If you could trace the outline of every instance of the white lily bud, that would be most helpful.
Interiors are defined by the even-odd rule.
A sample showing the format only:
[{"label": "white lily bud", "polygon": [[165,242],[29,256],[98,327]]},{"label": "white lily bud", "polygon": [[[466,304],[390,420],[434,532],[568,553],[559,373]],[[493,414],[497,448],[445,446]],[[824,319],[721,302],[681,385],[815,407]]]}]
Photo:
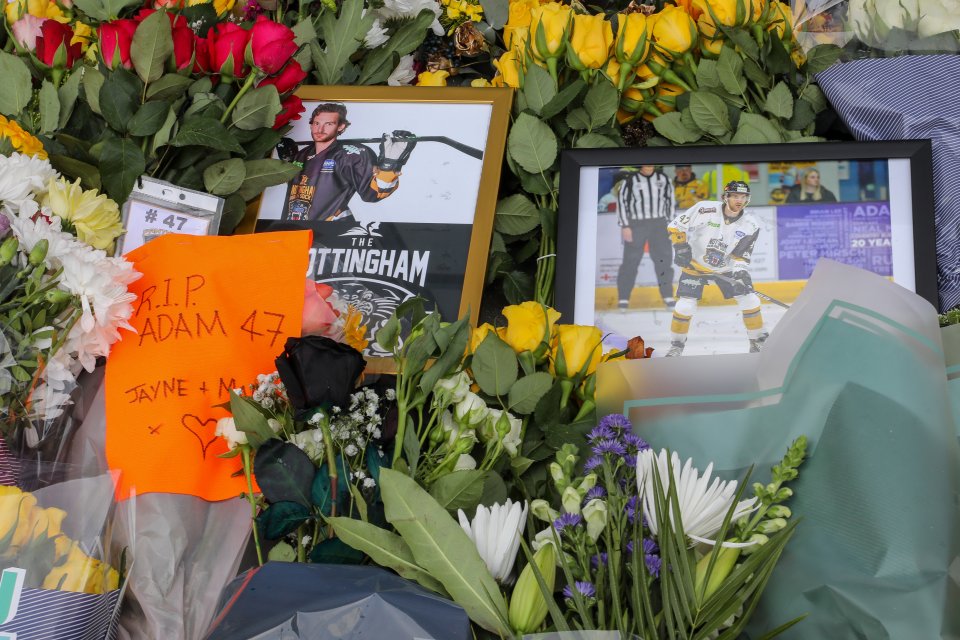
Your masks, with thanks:
[{"label": "white lily bud", "polygon": [[591,540],[596,542],[606,525],[608,518],[608,510],[606,501],[596,498],[589,501],[583,508],[582,515],[587,524],[587,533]]}]

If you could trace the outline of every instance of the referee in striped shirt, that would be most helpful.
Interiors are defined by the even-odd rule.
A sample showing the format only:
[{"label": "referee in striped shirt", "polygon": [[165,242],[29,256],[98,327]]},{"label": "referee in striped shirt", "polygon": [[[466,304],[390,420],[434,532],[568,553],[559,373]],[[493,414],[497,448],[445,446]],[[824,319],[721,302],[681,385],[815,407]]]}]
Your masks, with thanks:
[{"label": "referee in striped shirt", "polygon": [[660,294],[666,307],[672,308],[675,303],[673,288],[672,246],[667,229],[667,224],[675,215],[675,197],[673,187],[668,177],[653,165],[641,165],[638,171],[631,170],[622,172],[616,176],[617,211],[624,248],[623,259],[618,272],[617,283],[620,310],[628,308],[631,294],[645,250],[647,245],[655,268]]}]

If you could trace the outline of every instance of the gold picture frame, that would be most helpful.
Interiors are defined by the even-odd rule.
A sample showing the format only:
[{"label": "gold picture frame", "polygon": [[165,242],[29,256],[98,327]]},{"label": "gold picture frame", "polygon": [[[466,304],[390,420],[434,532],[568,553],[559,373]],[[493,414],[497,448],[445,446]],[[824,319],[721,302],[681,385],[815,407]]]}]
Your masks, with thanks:
[{"label": "gold picture frame", "polygon": [[[375,332],[400,302],[416,294],[427,298],[429,309],[436,305],[447,322],[468,315],[473,327],[477,322],[492,231],[512,97],[510,88],[305,86],[296,91],[306,109],[278,149],[303,168],[289,183],[267,189],[241,230],[258,232],[309,228],[315,233],[308,276],[334,287],[345,301],[359,307],[368,326],[367,371],[391,372],[392,360],[375,342]],[[383,149],[399,136],[416,142],[398,171],[384,173],[377,163],[392,166]],[[320,119],[340,125],[333,141],[321,131]],[[329,112],[331,103],[344,105],[341,112]],[[317,123],[311,128],[314,112],[322,104]],[[373,180],[367,177],[373,163]]]}]

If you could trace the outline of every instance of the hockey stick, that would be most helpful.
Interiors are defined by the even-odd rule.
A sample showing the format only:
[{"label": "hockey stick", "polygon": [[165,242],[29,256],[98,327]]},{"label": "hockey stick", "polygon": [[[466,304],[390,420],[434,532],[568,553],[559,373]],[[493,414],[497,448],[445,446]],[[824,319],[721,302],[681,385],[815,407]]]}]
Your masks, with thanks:
[{"label": "hockey stick", "polygon": [[[424,136],[422,137],[415,137],[410,140],[414,142],[438,142],[447,145],[472,157],[482,160],[484,151],[464,144],[445,136]],[[362,138],[360,139],[340,139],[341,144],[381,143],[381,138]],[[313,141],[297,141],[298,148],[314,144]]]},{"label": "hockey stick", "polygon": [[[755,288],[751,288],[752,292],[761,298],[789,310],[789,305],[774,298],[758,291]],[[739,281],[735,279],[715,273],[714,273],[709,275],[711,277],[724,282],[733,285]]]}]

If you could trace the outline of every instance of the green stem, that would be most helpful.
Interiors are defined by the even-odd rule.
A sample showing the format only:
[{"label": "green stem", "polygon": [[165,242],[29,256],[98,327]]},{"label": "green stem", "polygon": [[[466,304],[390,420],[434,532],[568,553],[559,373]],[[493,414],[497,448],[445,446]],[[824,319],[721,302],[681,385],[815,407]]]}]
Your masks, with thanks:
[{"label": "green stem", "polygon": [[220,123],[225,123],[239,101],[254,84],[256,80],[257,73],[251,69],[245,82],[237,94],[231,102],[220,119]]},{"label": "green stem", "polygon": [[250,450],[249,446],[245,445],[241,445],[241,454],[244,473],[247,485],[247,497],[251,507],[251,515],[253,527],[253,534],[257,556],[259,566],[263,566],[263,559],[256,519],[257,512],[252,483],[251,471]]},{"label": "green stem", "polygon": [[[336,507],[338,494],[338,473],[333,445],[332,434],[329,427],[329,423],[326,417],[320,421],[320,427],[323,435],[325,452],[327,461],[330,486],[330,496],[331,502],[330,517],[336,517],[337,513]],[[333,526],[328,524],[327,537],[331,539],[335,536]]]}]

